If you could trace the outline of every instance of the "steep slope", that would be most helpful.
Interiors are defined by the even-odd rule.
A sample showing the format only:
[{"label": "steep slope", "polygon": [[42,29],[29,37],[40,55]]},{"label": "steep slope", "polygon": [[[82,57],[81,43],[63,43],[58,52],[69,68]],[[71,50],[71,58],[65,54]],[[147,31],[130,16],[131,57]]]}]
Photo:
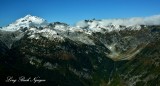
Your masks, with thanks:
[{"label": "steep slope", "polygon": [[153,37],[151,42],[146,45],[135,57],[128,61],[124,63],[124,62],[119,61],[115,63],[116,69],[114,72],[113,76],[110,80],[108,84],[110,86],[114,86],[118,84],[118,85],[123,86],[155,86],[159,86],[160,82],[160,77],[159,79],[160,74],[159,72],[160,68],[159,61],[160,54],[159,51],[160,47],[159,43],[160,41],[159,37],[160,35],[159,30],[160,30],[159,26],[155,27],[156,26],[149,26],[150,30],[151,28],[151,33],[149,34],[154,34],[154,37]]}]

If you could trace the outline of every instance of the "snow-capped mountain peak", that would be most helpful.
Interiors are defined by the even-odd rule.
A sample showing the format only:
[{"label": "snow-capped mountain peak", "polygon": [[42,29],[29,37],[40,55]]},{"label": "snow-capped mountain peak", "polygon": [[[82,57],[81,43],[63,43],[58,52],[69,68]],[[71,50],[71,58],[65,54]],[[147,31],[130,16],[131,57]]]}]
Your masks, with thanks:
[{"label": "snow-capped mountain peak", "polygon": [[48,24],[47,21],[42,18],[36,16],[26,15],[26,16],[17,20],[13,23],[8,25],[8,26],[2,28],[2,30],[9,31],[16,31],[20,29],[21,27],[25,28],[26,27],[34,26],[38,27],[42,26],[42,27],[47,25]]},{"label": "snow-capped mountain peak", "polygon": [[21,19],[17,20],[17,22],[32,22],[38,24],[43,24],[41,23],[46,22],[44,19],[36,16],[27,15],[23,18],[19,18]]}]

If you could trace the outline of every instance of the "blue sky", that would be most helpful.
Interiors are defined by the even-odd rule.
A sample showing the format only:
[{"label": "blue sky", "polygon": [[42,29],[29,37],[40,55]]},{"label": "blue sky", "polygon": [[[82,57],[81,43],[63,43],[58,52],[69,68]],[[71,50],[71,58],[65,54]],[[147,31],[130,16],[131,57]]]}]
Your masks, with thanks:
[{"label": "blue sky", "polygon": [[28,14],[41,17],[45,19],[49,22],[54,22],[58,21],[67,23],[72,25],[80,20],[89,19],[94,19],[92,18],[100,19],[123,18],[138,17],[142,17],[156,15],[160,14],[160,7],[159,2],[160,4],[160,0],[0,0],[0,26],[5,26],[24,16]]}]

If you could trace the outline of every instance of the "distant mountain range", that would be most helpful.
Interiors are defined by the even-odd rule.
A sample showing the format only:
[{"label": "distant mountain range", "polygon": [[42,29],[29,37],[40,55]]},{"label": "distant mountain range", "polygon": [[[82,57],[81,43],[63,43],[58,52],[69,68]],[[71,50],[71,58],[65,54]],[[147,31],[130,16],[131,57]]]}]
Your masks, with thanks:
[{"label": "distant mountain range", "polygon": [[[84,20],[79,22],[74,26],[69,26],[68,24],[59,22],[49,23],[44,19],[36,16],[27,15],[23,18],[18,19],[13,23],[7,26],[0,29],[0,72],[1,82],[2,86],[8,84],[26,84],[33,85],[38,84],[50,86],[115,86],[160,86],[160,22],[160,17],[159,15],[143,18],[118,19],[88,20]],[[38,76],[47,81],[39,83],[34,83],[31,81],[26,83],[24,82],[18,82],[14,83],[10,82],[6,82],[7,76],[12,76],[18,79],[18,78],[22,76],[29,77],[33,78]]]}]

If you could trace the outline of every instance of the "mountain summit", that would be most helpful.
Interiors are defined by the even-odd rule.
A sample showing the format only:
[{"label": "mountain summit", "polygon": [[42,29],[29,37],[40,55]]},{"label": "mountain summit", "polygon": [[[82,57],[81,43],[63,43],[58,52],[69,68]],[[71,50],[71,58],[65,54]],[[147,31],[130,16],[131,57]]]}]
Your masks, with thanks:
[{"label": "mountain summit", "polygon": [[26,15],[26,16],[17,20],[13,23],[8,25],[8,26],[2,28],[2,30],[9,31],[16,31],[20,29],[20,28],[24,28],[27,27],[27,28],[31,26],[36,26],[37,27],[44,26],[48,24],[47,21],[42,18],[36,16]]}]

